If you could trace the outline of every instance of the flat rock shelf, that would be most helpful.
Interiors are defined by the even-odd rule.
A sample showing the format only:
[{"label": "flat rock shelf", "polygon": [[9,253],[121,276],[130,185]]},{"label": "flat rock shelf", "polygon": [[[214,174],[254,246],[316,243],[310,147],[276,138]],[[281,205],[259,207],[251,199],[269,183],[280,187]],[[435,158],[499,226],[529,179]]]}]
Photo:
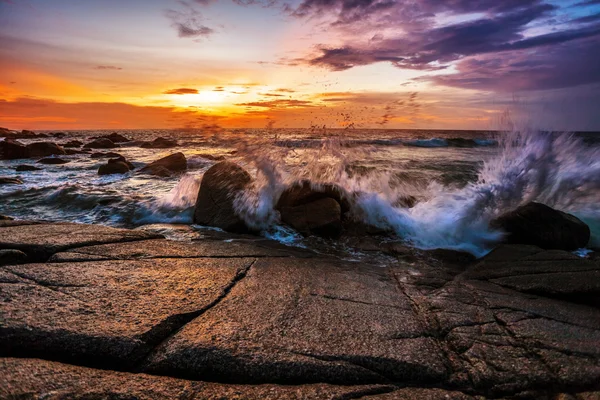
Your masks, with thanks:
[{"label": "flat rock shelf", "polygon": [[2,221],[0,225],[0,250],[18,250],[21,257],[5,258],[0,268],[0,399],[134,398],[139,399],[472,399],[600,399],[600,263],[564,252],[520,245],[502,245],[484,258],[461,267],[429,258],[391,261],[383,266],[348,261],[235,235],[226,241],[214,239],[171,241],[145,231],[108,228],[100,226],[32,221]]}]

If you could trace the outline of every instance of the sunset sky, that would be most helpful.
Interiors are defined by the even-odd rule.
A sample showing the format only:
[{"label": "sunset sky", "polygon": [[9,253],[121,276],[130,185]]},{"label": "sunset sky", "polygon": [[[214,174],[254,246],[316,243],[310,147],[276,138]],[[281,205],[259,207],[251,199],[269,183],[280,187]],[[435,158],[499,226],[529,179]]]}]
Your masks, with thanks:
[{"label": "sunset sky", "polygon": [[312,125],[335,127],[393,128],[492,129],[507,108],[540,121],[545,129],[600,130],[600,0],[284,0],[0,0],[0,126],[15,129],[98,129],[173,128],[214,124],[227,127],[308,127]]}]

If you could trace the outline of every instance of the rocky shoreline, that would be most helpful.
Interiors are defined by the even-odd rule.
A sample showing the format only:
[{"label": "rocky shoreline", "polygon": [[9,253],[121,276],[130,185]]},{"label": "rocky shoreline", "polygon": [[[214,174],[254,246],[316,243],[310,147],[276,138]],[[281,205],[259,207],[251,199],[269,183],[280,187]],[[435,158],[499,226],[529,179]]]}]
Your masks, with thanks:
[{"label": "rocky shoreline", "polygon": [[440,399],[524,398],[541,399],[596,399],[600,395],[600,263],[560,250],[546,250],[530,245],[502,245],[481,260],[400,257],[385,266],[351,262],[288,247],[257,237],[231,234],[228,242],[217,236],[185,242],[170,241],[146,231],[77,224],[2,220],[0,224],[0,301],[0,398],[135,398],[144,399],[171,398]]}]

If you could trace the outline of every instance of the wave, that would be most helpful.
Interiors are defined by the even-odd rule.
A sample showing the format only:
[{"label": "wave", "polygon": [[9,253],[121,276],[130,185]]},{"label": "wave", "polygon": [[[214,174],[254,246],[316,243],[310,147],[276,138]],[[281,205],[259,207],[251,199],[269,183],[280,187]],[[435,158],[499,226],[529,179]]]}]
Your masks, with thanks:
[{"label": "wave", "polygon": [[[438,147],[454,147],[461,148],[498,146],[498,141],[493,139],[481,138],[439,138],[417,139],[409,139],[411,140],[397,138],[391,139],[347,139],[340,142],[340,147],[352,147],[368,145],[377,146],[401,146],[433,148]],[[316,149],[321,147],[324,143],[324,139],[293,139],[289,140],[278,140],[274,142],[275,146],[295,149],[299,148]]]}]

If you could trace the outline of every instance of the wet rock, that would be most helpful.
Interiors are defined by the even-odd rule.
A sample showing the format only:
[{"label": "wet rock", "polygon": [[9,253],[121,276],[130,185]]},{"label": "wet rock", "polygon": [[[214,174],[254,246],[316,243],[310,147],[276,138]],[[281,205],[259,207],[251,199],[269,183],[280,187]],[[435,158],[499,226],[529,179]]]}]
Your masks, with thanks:
[{"label": "wet rock", "polygon": [[307,236],[312,234],[328,238],[338,238],[342,233],[341,208],[339,203],[332,198],[326,197],[315,201],[293,207],[280,207],[281,220],[302,234]]},{"label": "wet rock", "polygon": [[[27,398],[60,400],[83,399],[112,399],[161,400],[184,399],[190,400],[219,399],[303,400],[346,399],[355,398],[364,394],[373,394],[394,390],[391,386],[376,385],[347,387],[324,384],[283,386],[270,384],[264,385],[241,385],[194,381],[173,378],[87,368],[36,359],[1,358],[0,363],[0,373],[3,377],[3,383],[0,387],[0,397],[8,399],[23,399]],[[452,397],[448,400],[467,400]],[[419,400],[431,400],[420,396]]]},{"label": "wet rock", "polygon": [[20,165],[15,168],[15,170],[18,172],[35,171],[40,170],[42,169],[31,165]]},{"label": "wet rock", "polygon": [[49,158],[44,158],[37,161],[37,163],[41,164],[54,165],[60,165],[65,164],[70,162],[69,160],[65,160],[57,157],[47,157]]},{"label": "wet rock", "polygon": [[22,144],[18,142],[10,140],[6,140],[4,141],[0,141],[0,159],[6,160],[27,158],[31,157],[31,152],[29,148]]},{"label": "wet rock", "polygon": [[158,176],[169,176],[175,173],[179,173],[187,171],[187,161],[183,153],[178,152],[160,159],[151,163],[140,170],[140,172]]},{"label": "wet rock", "polygon": [[114,143],[121,143],[130,142],[130,139],[127,138],[115,132],[112,133],[108,135],[100,136],[99,139],[107,139],[113,142]]},{"label": "wet rock", "polygon": [[66,155],[65,150],[60,146],[54,143],[50,142],[38,142],[27,145],[27,147],[30,151],[30,155],[35,158],[40,157],[46,157],[54,155]]},{"label": "wet rock", "polygon": [[99,153],[93,153],[89,156],[93,159],[106,158],[118,158],[123,157],[121,154],[113,152],[102,153],[98,152]]},{"label": "wet rock", "polygon": [[396,207],[411,208],[415,206],[418,202],[418,200],[415,196],[409,195],[405,195],[398,197],[398,199],[394,202],[393,206]]},{"label": "wet rock", "polygon": [[342,213],[345,213],[350,210],[351,206],[349,194],[342,188],[333,184],[322,184],[314,185],[309,181],[304,180],[295,183],[283,191],[275,206],[278,210],[284,207],[294,207],[306,204],[325,198],[331,198],[335,200],[340,204]]},{"label": "wet rock", "polygon": [[0,266],[9,265],[21,264],[27,262],[27,255],[23,252],[19,250],[11,249],[7,249],[3,250],[0,250]]},{"label": "wet rock", "polygon": [[15,219],[9,216],[1,215],[0,213],[0,221],[11,221]]},{"label": "wet rock", "polygon": [[23,184],[23,181],[17,178],[9,177],[0,177],[0,185],[8,185],[19,184]]},{"label": "wet rock", "polygon": [[543,204],[531,202],[497,218],[490,223],[490,227],[506,232],[505,242],[512,244],[526,244],[538,246],[545,249],[575,250],[586,246],[590,238],[590,229],[586,224],[574,216],[551,208]]},{"label": "wet rock", "polygon": [[62,138],[66,136],[66,133],[64,132],[54,132],[50,135],[57,138]]},{"label": "wet rock", "polygon": [[98,170],[98,175],[123,174],[127,173],[135,168],[134,166],[124,158],[116,158],[108,160],[107,164],[100,166]]},{"label": "wet rock", "polygon": [[64,148],[72,148],[79,147],[83,146],[84,143],[78,140],[71,140],[63,145]]},{"label": "wet rock", "polygon": [[160,149],[177,147],[179,143],[175,140],[160,137],[150,142],[142,143],[140,147],[145,148]]},{"label": "wet rock", "polygon": [[94,149],[107,149],[120,147],[118,145],[113,142],[110,139],[102,138],[101,139],[97,139],[91,142],[84,145],[83,148]]},{"label": "wet rock", "polygon": [[196,156],[209,160],[216,161],[223,161],[227,159],[225,157],[221,155],[217,155],[205,153],[199,153],[201,154],[196,154]]},{"label": "wet rock", "polygon": [[235,199],[246,191],[252,182],[251,176],[241,167],[234,163],[225,161],[216,164],[206,171],[202,179],[194,212],[194,223],[201,225],[217,227],[228,231],[244,233],[248,231],[248,228],[243,220],[237,213],[234,206]]}]

